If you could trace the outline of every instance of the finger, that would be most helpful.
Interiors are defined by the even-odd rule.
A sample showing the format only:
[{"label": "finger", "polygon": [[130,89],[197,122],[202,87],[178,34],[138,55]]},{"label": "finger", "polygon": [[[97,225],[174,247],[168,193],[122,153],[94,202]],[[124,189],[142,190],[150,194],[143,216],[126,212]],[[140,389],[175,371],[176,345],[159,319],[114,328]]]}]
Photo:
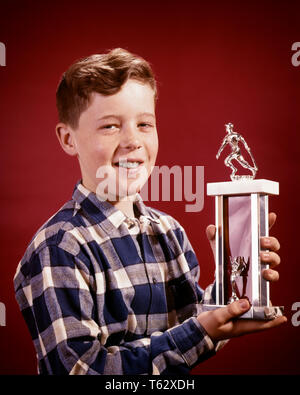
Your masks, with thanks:
[{"label": "finger", "polygon": [[261,240],[261,248],[263,248],[274,251],[278,251],[280,249],[280,245],[278,241],[275,237],[262,237]]},{"label": "finger", "polygon": [[250,303],[245,299],[241,299],[239,300],[234,302],[224,307],[214,310],[214,313],[216,321],[221,325],[226,323],[232,319],[237,317],[246,312],[250,307]]},{"label": "finger", "polygon": [[270,269],[264,269],[262,273],[263,278],[268,281],[275,282],[279,280],[279,273],[277,271]]},{"label": "finger", "polygon": [[274,212],[270,212],[272,213],[269,213],[269,228],[270,230],[276,221],[277,216]]},{"label": "finger", "polygon": [[280,256],[276,253],[272,251],[261,251],[260,254],[261,263],[269,264],[271,268],[273,268],[279,265],[281,261]]},{"label": "finger", "polygon": [[251,333],[254,333],[273,328],[278,327],[278,326],[283,324],[283,323],[287,322],[287,318],[285,316],[281,316],[281,317],[276,318],[273,320],[266,321],[250,320],[239,320],[234,322],[233,325],[232,331],[233,337],[235,337]]}]

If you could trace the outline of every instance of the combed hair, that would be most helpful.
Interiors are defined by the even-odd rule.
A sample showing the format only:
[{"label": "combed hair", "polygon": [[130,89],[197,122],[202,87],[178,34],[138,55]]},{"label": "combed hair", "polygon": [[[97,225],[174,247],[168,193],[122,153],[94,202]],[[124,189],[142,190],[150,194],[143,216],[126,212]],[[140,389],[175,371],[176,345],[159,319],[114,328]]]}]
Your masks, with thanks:
[{"label": "combed hair", "polygon": [[122,48],[116,48],[105,54],[95,54],[75,62],[69,68],[63,75],[58,86],[56,94],[56,101],[59,117],[59,121],[69,125],[76,130],[81,113],[87,109],[93,92],[99,93],[103,95],[112,95],[118,92],[128,79],[135,79],[143,83],[149,84],[157,97],[157,88],[154,74],[150,65],[147,61],[140,57],[133,54]]}]

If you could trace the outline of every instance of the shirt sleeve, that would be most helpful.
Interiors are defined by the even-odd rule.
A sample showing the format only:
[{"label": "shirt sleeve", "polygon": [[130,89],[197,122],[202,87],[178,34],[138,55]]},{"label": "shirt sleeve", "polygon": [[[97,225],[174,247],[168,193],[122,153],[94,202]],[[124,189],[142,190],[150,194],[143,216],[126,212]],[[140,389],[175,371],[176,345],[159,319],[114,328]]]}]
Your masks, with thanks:
[{"label": "shirt sleeve", "polygon": [[[39,358],[39,373],[59,375],[68,374],[87,374],[91,375],[106,374],[186,374],[197,364],[215,353],[215,346],[195,317],[191,317],[182,323],[163,332],[154,332],[151,336],[128,342],[116,340],[110,344],[106,343],[107,335],[107,329],[104,319],[99,321],[99,317],[103,317],[101,306],[97,300],[97,287],[105,287],[104,274],[98,274],[96,286],[95,275],[90,268],[77,257],[55,245],[48,245],[31,257],[29,262],[23,264],[15,278],[16,297],[25,320],[29,328]],[[119,319],[128,319],[125,315]]]},{"label": "shirt sleeve", "polygon": [[[204,289],[203,290],[199,284],[200,272],[200,267],[194,251],[192,246],[184,229],[176,220],[174,220],[176,225],[180,231],[177,237],[181,245],[188,263],[190,267],[193,267],[192,271],[194,278],[197,296],[199,302],[197,306],[197,315],[201,314],[204,310],[203,309],[203,304],[214,305],[216,302],[216,285],[215,281]],[[229,340],[228,339],[217,342],[214,342],[211,349],[217,352],[227,344]],[[200,331],[206,334],[205,330],[196,319]],[[203,360],[207,359],[203,354]],[[201,362],[201,358],[200,358],[197,363]],[[207,338],[211,341],[207,334],[206,333]],[[207,358],[211,355],[207,354]],[[195,259],[197,263],[195,266]]]}]

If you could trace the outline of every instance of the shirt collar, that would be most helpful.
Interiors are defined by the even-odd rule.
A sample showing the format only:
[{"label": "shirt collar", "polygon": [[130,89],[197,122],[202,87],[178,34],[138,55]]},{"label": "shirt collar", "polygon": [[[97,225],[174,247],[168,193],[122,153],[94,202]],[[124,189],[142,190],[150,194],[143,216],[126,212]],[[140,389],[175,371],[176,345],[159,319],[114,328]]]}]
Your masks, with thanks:
[{"label": "shirt collar", "polygon": [[[90,191],[83,186],[83,185],[80,179],[75,186],[72,198],[85,212],[93,221],[101,226],[106,232],[111,234],[114,230],[118,229],[123,222],[128,220],[128,217],[121,211],[108,202],[99,199],[95,193]],[[136,194],[134,203],[137,213],[137,217],[140,221],[146,219],[152,222],[160,223],[159,219],[152,216],[150,209],[146,207],[140,195]]]}]

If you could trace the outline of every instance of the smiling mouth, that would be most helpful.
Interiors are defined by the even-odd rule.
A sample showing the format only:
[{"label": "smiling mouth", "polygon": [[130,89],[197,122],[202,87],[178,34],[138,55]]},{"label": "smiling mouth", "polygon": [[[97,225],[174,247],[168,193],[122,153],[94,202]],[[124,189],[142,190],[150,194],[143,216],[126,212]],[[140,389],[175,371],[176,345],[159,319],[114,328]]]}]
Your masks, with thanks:
[{"label": "smiling mouth", "polygon": [[131,161],[123,160],[125,161],[120,161],[114,164],[118,167],[124,168],[127,169],[136,169],[144,162],[140,161]]}]

